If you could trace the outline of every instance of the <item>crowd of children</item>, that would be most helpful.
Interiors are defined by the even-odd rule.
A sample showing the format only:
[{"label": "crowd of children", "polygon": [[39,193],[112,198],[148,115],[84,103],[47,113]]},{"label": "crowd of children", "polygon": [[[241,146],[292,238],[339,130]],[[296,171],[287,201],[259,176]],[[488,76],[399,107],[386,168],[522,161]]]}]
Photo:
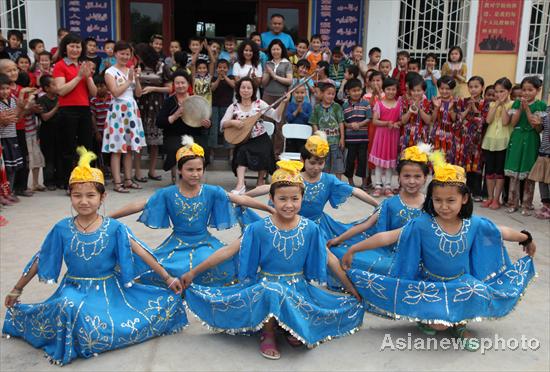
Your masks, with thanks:
[{"label": "crowd of children", "polygon": [[[340,178],[344,174],[352,186],[354,175],[362,179],[361,186],[375,197],[393,195],[398,191],[394,175],[399,156],[405,148],[423,141],[445,153],[447,162],[464,167],[474,200],[491,209],[499,209],[505,202],[509,213],[519,210],[525,215],[532,214],[535,181],[540,183],[543,206],[534,213],[540,218],[550,219],[546,162],[536,160],[544,157],[548,140],[546,104],[538,99],[542,82],[536,77],[528,77],[515,87],[506,77],[488,85],[481,76],[469,76],[461,47],[450,47],[446,61],[439,61],[435,54],[429,53],[421,60],[411,58],[407,51],[398,51],[395,68],[389,59],[382,59],[383,51],[375,46],[365,60],[362,46],[353,46],[348,56],[340,46],[330,50],[322,45],[320,35],[294,42],[272,38],[267,44],[262,34],[254,32],[240,44],[234,36],[227,35],[222,42],[191,36],[186,52],[178,40],[170,40],[169,56],[163,56],[164,37],[158,34],[152,35],[149,42],[135,45],[110,39],[100,45],[92,38],[80,39],[61,28],[58,33],[59,46],[47,51],[41,39],[28,41],[28,52],[23,47],[23,34],[10,30],[1,52],[0,72],[7,88],[0,104],[3,156],[7,182],[0,200],[4,206],[16,202],[19,196],[32,196],[33,192],[67,187],[68,170],[75,160],[74,149],[77,144],[86,145],[103,154],[97,162],[108,178],[112,175],[115,191],[124,192],[141,188],[140,183],[162,179],[156,173],[156,161],[160,154],[166,153],[158,117],[166,98],[175,92],[171,76],[175,71],[184,70],[190,75],[188,93],[203,96],[212,108],[212,118],[193,134],[197,142],[204,144],[211,158],[216,148],[228,147],[231,161],[234,148],[222,139],[222,117],[237,99],[235,84],[244,77],[251,78],[256,92],[255,98],[270,104],[299,84],[304,85],[294,91],[272,135],[273,161],[282,153],[284,140],[281,129],[285,123],[303,124],[326,133],[330,150],[324,169]],[[69,122],[77,117],[86,124],[68,135],[55,131],[57,121]],[[141,173],[141,152],[149,152],[149,169],[146,178]],[[74,57],[69,56],[71,49],[80,43],[83,48]],[[67,97],[88,94],[85,103]],[[44,169],[44,185],[38,183],[40,168]],[[289,141],[289,147],[299,147],[304,141]],[[262,171],[273,172],[275,164],[267,164]],[[236,192],[246,191],[241,186]]]}]

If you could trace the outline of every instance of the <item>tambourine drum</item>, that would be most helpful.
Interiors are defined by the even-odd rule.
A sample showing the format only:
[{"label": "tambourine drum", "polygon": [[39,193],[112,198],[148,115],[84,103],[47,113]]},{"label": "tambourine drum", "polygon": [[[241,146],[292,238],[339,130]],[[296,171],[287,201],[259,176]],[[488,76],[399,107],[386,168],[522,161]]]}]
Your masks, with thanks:
[{"label": "tambourine drum", "polygon": [[182,120],[188,125],[195,128],[202,127],[202,121],[206,119],[210,119],[212,111],[211,110],[211,106],[207,100],[203,96],[194,95],[185,99],[182,104],[183,109]]}]

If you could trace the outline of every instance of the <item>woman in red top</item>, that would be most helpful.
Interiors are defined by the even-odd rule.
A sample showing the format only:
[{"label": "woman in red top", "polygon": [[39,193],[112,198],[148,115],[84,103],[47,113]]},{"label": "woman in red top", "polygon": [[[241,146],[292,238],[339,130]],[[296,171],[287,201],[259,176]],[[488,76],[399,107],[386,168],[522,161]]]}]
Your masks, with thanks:
[{"label": "woman in red top", "polygon": [[80,63],[82,51],[82,40],[78,35],[69,34],[62,39],[59,48],[59,55],[61,59],[56,63],[53,72],[58,95],[59,111],[58,141],[60,150],[59,173],[58,186],[66,188],[68,183],[69,175],[77,158],[76,147],[80,145],[84,146],[88,149],[92,148],[94,132],[91,117],[91,113],[89,105],[89,97],[96,95],[97,89],[92,78],[92,65],[87,61]]}]

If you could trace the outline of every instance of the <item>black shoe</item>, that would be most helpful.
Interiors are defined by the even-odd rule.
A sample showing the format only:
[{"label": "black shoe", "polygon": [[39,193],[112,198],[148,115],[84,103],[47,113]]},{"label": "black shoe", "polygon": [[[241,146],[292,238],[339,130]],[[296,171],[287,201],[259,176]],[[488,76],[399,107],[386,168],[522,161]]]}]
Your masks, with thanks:
[{"label": "black shoe", "polygon": [[58,188],[54,185],[50,185],[46,186],[48,191],[54,191]]}]

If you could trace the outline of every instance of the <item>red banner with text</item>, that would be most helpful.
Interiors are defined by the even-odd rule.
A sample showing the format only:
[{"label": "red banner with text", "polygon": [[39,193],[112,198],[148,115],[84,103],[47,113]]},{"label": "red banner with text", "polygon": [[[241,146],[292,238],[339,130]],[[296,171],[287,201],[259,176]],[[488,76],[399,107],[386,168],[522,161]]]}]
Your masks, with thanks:
[{"label": "red banner with text", "polygon": [[479,4],[475,53],[503,53],[512,54],[517,53],[518,49],[523,0],[480,0]]}]

